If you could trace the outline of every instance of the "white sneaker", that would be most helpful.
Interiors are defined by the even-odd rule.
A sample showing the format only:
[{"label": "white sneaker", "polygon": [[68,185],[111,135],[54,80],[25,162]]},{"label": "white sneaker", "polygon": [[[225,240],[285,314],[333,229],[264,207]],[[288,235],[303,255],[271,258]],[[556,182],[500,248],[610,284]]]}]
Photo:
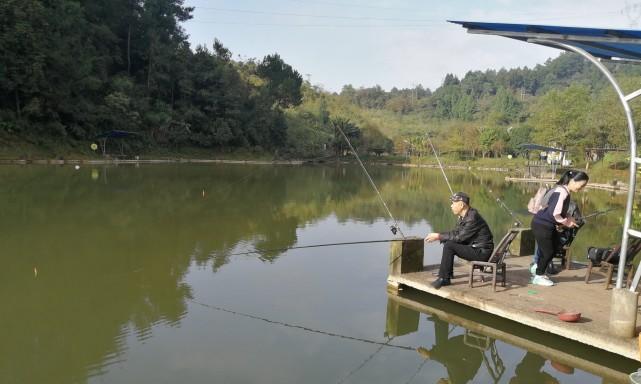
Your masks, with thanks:
[{"label": "white sneaker", "polygon": [[532,280],[532,284],[536,285],[545,286],[553,286],[554,282],[544,275],[536,275]]},{"label": "white sneaker", "polygon": [[537,263],[532,263],[529,268],[529,270],[531,274],[533,277],[536,276]]}]

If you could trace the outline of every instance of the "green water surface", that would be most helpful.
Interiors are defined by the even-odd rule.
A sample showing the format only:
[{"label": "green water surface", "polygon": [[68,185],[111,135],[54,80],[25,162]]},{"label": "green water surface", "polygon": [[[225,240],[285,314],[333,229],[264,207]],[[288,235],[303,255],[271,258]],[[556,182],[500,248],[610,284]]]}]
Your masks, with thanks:
[{"label": "green water surface", "polygon": [[[610,380],[578,368],[558,369],[547,359],[504,342],[486,337],[492,348],[473,348],[464,343],[470,330],[444,322],[435,316],[405,308],[405,317],[396,318],[399,306],[388,302],[386,283],[389,243],[282,251],[278,249],[310,244],[389,239],[391,221],[361,171],[353,166],[295,166],[199,165],[97,166],[82,165],[78,171],[71,166],[0,166],[0,304],[0,383],[434,383],[449,377],[451,383],[524,383],[528,382],[599,383]],[[448,229],[456,222],[449,209],[448,188],[438,170],[371,166],[372,176],[406,236]],[[525,206],[539,185],[505,183],[503,174],[473,174],[465,171],[448,171],[453,188],[467,192],[499,238],[513,221],[493,198],[499,195],[528,226],[529,220]],[[625,196],[587,189],[574,197],[584,213],[617,206],[619,210],[589,222],[582,228],[573,246],[573,256],[582,262],[588,245],[606,246],[618,242]],[[601,364],[628,374],[637,366],[609,354],[598,358]],[[439,261],[440,244],[426,245],[426,263]],[[501,364],[490,358],[489,366],[480,354],[490,355],[493,349]],[[429,360],[416,351],[419,347],[433,351]],[[390,321],[406,331],[391,334]],[[234,254],[258,249],[268,250],[259,254]],[[511,332],[531,332],[520,328]]]}]

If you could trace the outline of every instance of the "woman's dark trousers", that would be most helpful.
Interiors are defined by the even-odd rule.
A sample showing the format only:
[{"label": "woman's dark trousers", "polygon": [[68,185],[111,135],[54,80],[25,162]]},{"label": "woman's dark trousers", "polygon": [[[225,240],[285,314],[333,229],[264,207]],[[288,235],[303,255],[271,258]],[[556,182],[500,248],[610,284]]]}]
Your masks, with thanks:
[{"label": "woman's dark trousers", "polygon": [[536,273],[538,275],[544,275],[548,265],[552,260],[555,254],[558,241],[558,233],[554,227],[549,227],[545,225],[533,222],[531,226],[535,239],[540,249],[541,255],[538,259]]}]

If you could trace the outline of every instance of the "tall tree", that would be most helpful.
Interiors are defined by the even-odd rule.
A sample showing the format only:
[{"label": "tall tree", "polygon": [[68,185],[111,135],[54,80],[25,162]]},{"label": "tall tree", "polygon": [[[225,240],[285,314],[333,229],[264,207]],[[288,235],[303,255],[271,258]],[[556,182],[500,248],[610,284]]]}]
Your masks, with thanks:
[{"label": "tall tree", "polygon": [[278,54],[267,55],[257,67],[257,74],[267,80],[267,89],[270,96],[282,107],[289,107],[301,104],[301,94],[302,76],[288,64],[286,64]]}]

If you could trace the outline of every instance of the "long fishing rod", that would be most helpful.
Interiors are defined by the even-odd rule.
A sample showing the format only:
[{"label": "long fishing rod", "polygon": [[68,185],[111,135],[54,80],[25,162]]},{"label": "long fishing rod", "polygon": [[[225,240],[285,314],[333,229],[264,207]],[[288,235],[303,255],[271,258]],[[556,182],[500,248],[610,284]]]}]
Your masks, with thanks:
[{"label": "long fishing rod", "polygon": [[444,177],[448,187],[450,191],[450,194],[453,195],[454,193],[447,177],[444,170],[435,148],[431,140],[429,133],[427,133],[426,136],[432,149],[439,166],[440,169]]},{"label": "long fishing rod", "polygon": [[[508,212],[515,221],[516,226],[523,226],[523,224],[509,207],[499,198],[494,195],[491,189],[486,188],[498,204]],[[446,181],[452,195],[454,194],[443,168],[437,153],[433,144],[430,137],[429,132],[426,136],[428,140],[436,158],[440,169]],[[474,173],[470,171],[473,176],[479,180],[481,180]]]},{"label": "long fishing rod", "polygon": [[229,254],[228,256],[246,255],[253,254],[259,254],[273,252],[282,252],[295,249],[314,248],[320,247],[337,246],[347,245],[364,244],[374,243],[393,242],[402,241],[402,239],[385,239],[383,240],[379,240],[359,241],[349,242],[331,243],[317,244],[301,246],[297,246],[274,249],[258,249],[251,251],[242,252]]},{"label": "long fishing rod", "polygon": [[512,210],[498,197],[494,195],[491,189],[486,187],[486,188],[491,195],[500,206],[513,218],[515,222],[515,226],[519,227],[523,227],[523,222],[520,220],[518,218]]},{"label": "long fishing rod", "polygon": [[335,128],[337,128],[347,143],[350,149],[356,158],[359,164],[363,170],[373,188],[376,192],[378,196],[386,211],[390,217],[394,224],[391,228],[392,234],[396,235],[397,230],[403,239],[405,239],[405,237],[399,226],[397,221],[392,214],[373,180],[365,167],[362,162],[358,154],[345,134],[339,125],[340,124],[334,124]]},{"label": "long fishing rod", "polygon": [[595,212],[591,214],[580,217],[580,219],[586,220],[585,219],[597,216],[604,214],[606,214],[609,212],[616,210],[618,208],[611,208],[604,210]]}]

